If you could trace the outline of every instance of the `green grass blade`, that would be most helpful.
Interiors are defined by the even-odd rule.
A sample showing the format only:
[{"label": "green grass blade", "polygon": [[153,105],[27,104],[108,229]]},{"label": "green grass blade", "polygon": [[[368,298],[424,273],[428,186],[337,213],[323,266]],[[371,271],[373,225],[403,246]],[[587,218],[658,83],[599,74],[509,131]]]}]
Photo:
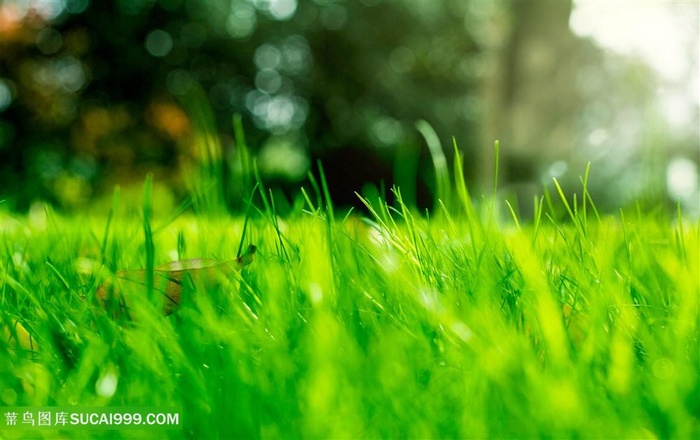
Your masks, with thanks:
[{"label": "green grass blade", "polygon": [[248,198],[246,201],[246,206],[243,227],[236,255],[238,257],[240,257],[242,253],[247,231],[251,213],[251,208],[253,205],[253,200],[257,189],[259,185],[257,181],[251,190]]},{"label": "green grass blade", "polygon": [[429,150],[432,161],[435,174],[436,184],[436,189],[434,211],[438,212],[439,205],[437,201],[442,200],[446,205],[451,205],[451,186],[448,166],[446,158],[438,137],[434,129],[427,121],[420,120],[416,123],[416,127],[425,140]]},{"label": "green grass blade", "polygon": [[57,277],[61,283],[64,289],[68,292],[70,291],[70,286],[67,280],[66,279],[55,266],[51,261],[50,259],[46,259],[46,264],[52,271]]},{"label": "green grass blade", "polygon": [[333,204],[331,197],[329,186],[328,186],[323,166],[320,160],[317,163],[319,174],[322,192],[324,197],[328,218],[331,223],[335,223]]},{"label": "green grass blade", "polygon": [[531,241],[531,245],[535,245],[534,244],[537,238],[538,233],[540,229],[543,211],[544,203],[544,195],[538,199],[536,195],[533,198],[534,226]]},{"label": "green grass blade", "polygon": [[118,209],[120,196],[120,188],[117,184],[114,189],[113,196],[113,202],[108,214],[106,223],[101,244],[102,263],[104,264],[107,253],[107,244],[109,237],[113,218],[116,213]]},{"label": "green grass blade", "polygon": [[144,241],[146,257],[145,278],[145,284],[148,298],[152,298],[154,289],[155,248],[154,247],[153,234],[151,228],[151,203],[152,193],[153,175],[149,173],[146,178],[143,193],[143,221]]},{"label": "green grass blade", "polygon": [[576,217],[570,206],[570,205],[560,185],[556,178],[553,178],[553,182],[558,193],[569,216],[572,221],[572,222],[576,222]]},{"label": "green grass blade", "polygon": [[505,204],[506,204],[513,219],[515,224],[518,231],[521,231],[521,227],[516,213],[508,200],[505,200]]}]

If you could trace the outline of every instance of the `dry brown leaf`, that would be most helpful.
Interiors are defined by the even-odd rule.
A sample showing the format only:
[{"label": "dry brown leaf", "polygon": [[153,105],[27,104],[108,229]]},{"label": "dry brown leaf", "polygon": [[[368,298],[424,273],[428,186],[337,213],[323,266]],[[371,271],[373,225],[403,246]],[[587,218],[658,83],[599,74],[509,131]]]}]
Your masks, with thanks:
[{"label": "dry brown leaf", "polygon": [[[241,256],[234,260],[224,261],[197,258],[170,262],[159,266],[154,269],[154,290],[162,295],[162,302],[163,314],[167,316],[177,309],[181,302],[183,283],[191,282],[195,285],[206,289],[216,286],[220,281],[222,276],[225,277],[251,263],[256,250],[255,245],[250,245],[247,251]],[[146,270],[120,270],[100,285],[96,292],[96,298],[99,305],[110,312],[116,317],[129,316],[130,301],[124,292],[134,288],[130,286],[146,286]]]}]

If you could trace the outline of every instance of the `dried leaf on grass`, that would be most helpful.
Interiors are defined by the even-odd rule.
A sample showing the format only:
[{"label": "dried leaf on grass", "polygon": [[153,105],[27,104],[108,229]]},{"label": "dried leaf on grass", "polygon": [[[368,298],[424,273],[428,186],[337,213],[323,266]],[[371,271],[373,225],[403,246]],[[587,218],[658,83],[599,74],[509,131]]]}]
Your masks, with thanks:
[{"label": "dried leaf on grass", "polygon": [[[241,256],[233,260],[223,261],[197,258],[170,262],[159,266],[154,269],[153,284],[154,291],[162,294],[162,304],[163,314],[167,316],[175,311],[180,306],[182,299],[183,287],[186,283],[206,289],[214,287],[221,281],[222,277],[229,277],[231,273],[238,271],[252,262],[256,249],[255,245],[250,245],[247,251]],[[96,298],[99,305],[112,313],[115,317],[128,316],[132,301],[126,293],[135,289],[143,289],[146,285],[146,269],[119,271],[100,285],[96,292]]]}]

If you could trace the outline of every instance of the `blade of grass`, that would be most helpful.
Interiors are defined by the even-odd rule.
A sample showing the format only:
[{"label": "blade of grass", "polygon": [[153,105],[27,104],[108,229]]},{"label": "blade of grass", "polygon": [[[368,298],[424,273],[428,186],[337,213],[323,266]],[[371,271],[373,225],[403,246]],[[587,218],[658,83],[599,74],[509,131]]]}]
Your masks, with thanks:
[{"label": "blade of grass", "polygon": [[336,275],[338,269],[336,259],[335,261],[336,244],[333,233],[335,223],[334,210],[329,188],[321,161],[319,160],[317,163],[322,190],[326,204],[327,244],[329,255],[328,254],[333,283],[332,284],[336,290],[340,287],[337,286],[338,278]]},{"label": "blade of grass", "polygon": [[584,218],[587,218],[587,214],[586,201],[589,203],[596,217],[599,224],[601,220],[599,213],[593,201],[590,193],[588,189],[589,174],[591,165],[590,161],[586,164],[586,169],[582,180],[583,192],[582,200],[583,206],[583,210]]},{"label": "blade of grass", "polygon": [[[453,138],[453,146],[455,151],[454,168],[454,175],[456,191],[466,216],[466,221],[472,241],[472,248],[475,259],[478,254],[476,247],[477,233],[481,232],[481,223],[475,209],[467,186],[465,180],[462,163],[463,157],[460,152],[455,138]],[[447,210],[447,207],[441,204],[444,210]]]},{"label": "blade of grass", "polygon": [[320,160],[317,163],[319,171],[319,175],[321,183],[321,189],[325,200],[327,211],[328,218],[330,223],[335,223],[334,214],[333,203],[331,198],[329,186],[328,186],[323,166]]},{"label": "blade of grass", "polygon": [[316,196],[317,204],[316,202],[317,209],[320,209],[323,205],[323,203],[322,194],[319,186],[317,180],[311,170],[307,174],[307,176],[314,192]]},{"label": "blade of grass", "polygon": [[516,227],[520,233],[521,229],[520,223],[516,214],[513,208],[508,200],[505,200],[505,204],[506,204],[508,208],[515,223]]},{"label": "blade of grass", "polygon": [[388,229],[386,222],[383,218],[371,203],[371,202],[357,192],[355,194],[361,202],[368,210],[376,222],[382,230]]},{"label": "blade of grass", "polygon": [[255,196],[255,192],[258,188],[259,182],[255,182],[255,187],[254,185],[250,192],[250,197],[246,201],[245,216],[243,219],[243,230],[241,233],[241,239],[238,243],[238,249],[236,252],[236,257],[240,257],[243,250],[243,244],[245,241],[245,234],[248,229],[248,220],[250,220],[250,209],[253,205],[253,199]]},{"label": "blade of grass", "polygon": [[285,261],[291,262],[290,258],[285,245],[283,233],[281,232],[279,222],[279,217],[277,214],[274,197],[271,188],[269,191],[272,214],[271,218],[276,235],[278,249],[281,249],[281,253],[284,257]]},{"label": "blade of grass", "polygon": [[552,196],[550,192],[550,187],[546,184],[543,189],[543,194],[544,200],[546,203],[547,208],[547,212],[552,216],[560,217],[559,216],[559,210],[556,209],[552,199]]},{"label": "blade of grass", "polygon": [[314,215],[317,215],[317,210],[319,209],[315,207],[308,194],[305,188],[301,186],[300,190],[304,199],[308,206],[310,210],[309,212]]},{"label": "blade of grass", "polygon": [[241,237],[237,251],[236,255],[240,258],[243,248],[246,234],[249,220],[250,218],[251,208],[253,204],[253,200],[256,191],[259,185],[259,182],[256,182],[252,189],[251,189],[249,198],[246,201],[246,205],[244,221]]},{"label": "blade of grass", "polygon": [[533,208],[534,216],[534,229],[531,240],[531,245],[535,245],[534,244],[537,238],[538,233],[540,229],[541,222],[544,204],[544,195],[538,200],[537,196],[533,197],[534,210]]},{"label": "blade of grass", "polygon": [[553,177],[553,182],[557,191],[570,218],[573,222],[576,222],[576,217],[570,206],[568,201],[556,177]]},{"label": "blade of grass", "polygon": [[451,186],[449,172],[445,155],[436,132],[430,124],[424,120],[420,120],[415,123],[417,129],[423,137],[428,147],[432,161],[435,174],[436,184],[436,199],[434,203],[434,211],[439,213],[439,205],[437,200],[442,200],[449,208],[451,205]]},{"label": "blade of grass", "polygon": [[65,278],[55,266],[50,259],[47,259],[45,263],[52,271],[57,277],[63,286],[66,291],[69,292],[70,290],[70,286],[66,279]]},{"label": "blade of grass", "polygon": [[455,158],[453,166],[454,170],[455,187],[460,201],[467,217],[468,222],[470,222],[470,228],[472,222],[478,223],[477,219],[476,211],[472,202],[465,180],[462,163],[463,157],[459,149],[455,138],[453,138],[453,146],[455,154]]},{"label": "blade of grass", "polygon": [[261,176],[255,160],[253,163],[253,171],[255,176],[256,182],[255,186],[258,190],[258,194],[260,195],[262,203],[263,203],[265,211],[265,215],[269,217],[272,215],[271,205],[263,185]]},{"label": "blade of grass", "polygon": [[108,214],[104,232],[101,244],[102,262],[104,264],[105,259],[107,251],[107,244],[109,237],[111,229],[112,221],[114,216],[117,211],[119,204],[120,192],[120,188],[117,184],[114,189],[113,196],[113,202]]},{"label": "blade of grass", "polygon": [[143,219],[144,241],[146,256],[145,279],[145,284],[148,298],[152,298],[154,290],[154,270],[155,264],[153,234],[151,228],[151,205],[152,189],[153,175],[149,173],[146,178],[143,193]]}]

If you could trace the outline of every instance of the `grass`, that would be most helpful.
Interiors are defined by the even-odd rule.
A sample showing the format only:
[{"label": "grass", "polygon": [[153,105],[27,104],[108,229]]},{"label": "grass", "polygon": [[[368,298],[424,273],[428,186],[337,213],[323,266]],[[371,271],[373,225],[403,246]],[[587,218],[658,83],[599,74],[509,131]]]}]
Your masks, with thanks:
[{"label": "grass", "polygon": [[[0,327],[9,328],[17,319],[41,347],[34,353],[15,346],[16,337],[0,340],[0,406],[179,408],[183,429],[158,431],[159,437],[176,438],[698,438],[700,434],[699,266],[700,224],[683,218],[667,219],[628,211],[609,216],[598,214],[587,191],[588,169],[583,177],[583,198],[568,199],[555,180],[555,192],[535,201],[533,222],[520,221],[514,208],[492,197],[474,205],[456,160],[453,191],[443,181],[440,191],[456,195],[425,218],[404,204],[397,189],[395,206],[364,198],[369,217],[334,213],[323,177],[314,194],[304,194],[305,208],[283,219],[276,215],[274,199],[259,186],[244,218],[185,214],[157,219],[150,213],[151,180],[146,182],[141,213],[121,211],[118,192],[108,217],[63,217],[50,209],[24,217],[3,212],[0,224]],[[161,317],[147,300],[138,306],[149,312],[136,322],[118,322],[99,312],[93,302],[97,286],[117,269],[151,268],[171,260],[198,257],[233,260],[246,242],[258,246],[256,260],[209,292],[200,292],[174,316]],[[0,424],[0,438],[148,438],[155,431],[88,429],[6,430]],[[153,273],[148,271],[144,299],[153,294]],[[511,216],[509,221],[494,220],[501,207]]]}]

